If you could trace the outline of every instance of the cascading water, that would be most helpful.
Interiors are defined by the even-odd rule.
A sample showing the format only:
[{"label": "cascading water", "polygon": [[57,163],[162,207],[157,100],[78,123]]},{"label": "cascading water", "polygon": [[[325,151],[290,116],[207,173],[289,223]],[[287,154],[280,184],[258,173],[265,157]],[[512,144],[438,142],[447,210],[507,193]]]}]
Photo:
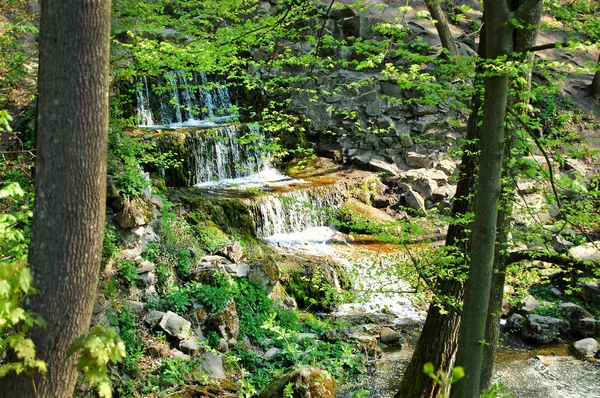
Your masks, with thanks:
[{"label": "cascading water", "polygon": [[269,154],[264,149],[266,138],[257,124],[248,124],[234,125],[220,125],[209,129],[200,129],[192,131],[167,133],[158,138],[159,145],[162,150],[176,153],[181,162],[179,167],[165,170],[165,180],[171,186],[185,186],[201,184],[209,184],[228,179],[234,179],[258,173],[266,169],[270,164]]},{"label": "cascading water", "polygon": [[278,235],[289,234],[297,234],[310,228],[320,227],[329,225],[330,212],[339,207],[347,197],[332,185],[292,191],[277,195],[265,195],[258,198],[249,206],[254,215],[257,227],[257,233],[259,237],[276,239]]},{"label": "cascading water", "polygon": [[141,127],[156,127],[160,126],[174,128],[181,127],[214,125],[238,116],[231,113],[232,105],[229,91],[224,85],[209,81],[207,75],[203,72],[194,72],[188,75],[181,71],[169,71],[163,76],[155,78],[155,84],[151,85],[147,76],[141,77],[140,87],[136,92],[136,108],[138,124]]}]

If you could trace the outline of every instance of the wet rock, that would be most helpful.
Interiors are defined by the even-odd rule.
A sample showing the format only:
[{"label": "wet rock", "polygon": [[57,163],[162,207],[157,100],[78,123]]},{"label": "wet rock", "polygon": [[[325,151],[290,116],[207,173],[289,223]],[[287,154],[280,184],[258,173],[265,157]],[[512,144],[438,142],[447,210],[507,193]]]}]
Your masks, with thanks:
[{"label": "wet rock", "polygon": [[561,303],[559,308],[560,314],[571,321],[576,321],[580,319],[584,318],[589,315],[587,311],[583,308],[573,303]]},{"label": "wet rock", "polygon": [[122,203],[123,207],[119,211],[114,218],[115,223],[121,228],[126,229],[134,228],[148,224],[152,221],[154,214],[152,209],[152,205],[143,199],[138,197],[129,198],[123,199]]},{"label": "wet rock", "polygon": [[524,327],[524,317],[518,314],[511,314],[513,315],[509,316],[507,320],[504,328],[507,332],[512,333],[517,333],[522,331]]},{"label": "wet rock", "polygon": [[361,333],[351,328],[341,328],[343,329],[327,330],[321,337],[323,341],[334,343],[338,341],[351,342],[357,344],[359,350],[368,357],[372,358],[381,356],[381,350],[375,337]]},{"label": "wet rock", "polygon": [[299,368],[293,368],[267,386],[258,394],[258,398],[284,398],[284,391],[291,385],[292,397],[313,398],[333,398],[336,396],[337,386],[334,378],[326,371],[310,367],[301,367]]},{"label": "wet rock", "polygon": [[380,331],[380,341],[385,344],[390,345],[395,345],[400,342],[401,334],[396,331],[388,327],[382,327]]},{"label": "wet rock", "polygon": [[592,318],[582,318],[576,323],[575,328],[576,332],[585,337],[600,337],[600,321]]},{"label": "wet rock", "polygon": [[191,331],[191,323],[184,318],[170,311],[168,311],[163,317],[159,323],[159,327],[166,333],[171,336],[177,337],[178,339],[183,340],[187,339],[190,335]]},{"label": "wet rock", "polygon": [[517,305],[517,309],[518,313],[524,316],[533,312],[540,304],[533,296],[529,295],[528,296],[522,299]]},{"label": "wet rock", "polygon": [[577,355],[586,359],[592,359],[599,350],[598,341],[593,338],[587,338],[574,342],[573,347]]},{"label": "wet rock", "polygon": [[562,329],[565,329],[566,323],[560,319],[549,317],[532,314],[525,316],[524,328],[521,334],[521,338],[526,341],[541,344],[546,344],[554,341]]},{"label": "wet rock", "polygon": [[226,245],[217,251],[216,254],[220,255],[228,259],[234,263],[240,263],[243,258],[243,253],[241,245],[239,241],[235,241]]},{"label": "wet rock", "polygon": [[211,378],[222,379],[226,378],[223,368],[222,360],[220,356],[211,352],[206,352],[203,359],[204,359],[202,367],[207,373]]}]

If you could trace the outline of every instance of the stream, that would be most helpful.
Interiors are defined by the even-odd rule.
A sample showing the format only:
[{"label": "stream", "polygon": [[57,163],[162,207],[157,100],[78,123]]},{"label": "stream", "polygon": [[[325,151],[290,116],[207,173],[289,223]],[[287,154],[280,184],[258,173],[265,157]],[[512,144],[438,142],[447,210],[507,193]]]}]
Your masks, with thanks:
[{"label": "stream", "polygon": [[[205,74],[195,74],[190,77],[177,72],[167,74],[164,83],[168,88],[160,95],[150,93],[148,81],[145,77],[137,94],[138,123],[140,127],[173,129],[195,127],[218,126],[217,132],[208,138],[200,132],[186,132],[185,145],[190,154],[191,184],[212,195],[233,195],[239,191],[260,190],[266,192],[246,201],[256,223],[257,235],[283,254],[298,253],[316,258],[333,259],[344,266],[352,277],[353,286],[363,292],[360,302],[343,304],[333,312],[334,317],[368,313],[382,314],[394,324],[411,331],[402,349],[387,349],[376,364],[375,371],[368,375],[362,386],[374,397],[383,398],[392,397],[404,368],[410,359],[417,332],[426,317],[425,307],[415,305],[410,294],[390,294],[374,293],[375,288],[385,282],[387,290],[399,292],[410,290],[410,285],[400,280],[390,283],[384,272],[377,272],[386,268],[386,257],[379,246],[370,247],[362,242],[360,247],[345,235],[335,230],[328,223],[328,215],[348,198],[345,190],[339,184],[354,178],[360,179],[372,174],[368,172],[342,170],[338,165],[317,173],[311,178],[295,178],[284,175],[273,167],[259,148],[245,148],[239,142],[240,134],[254,133],[258,141],[265,139],[257,126],[243,127],[230,125],[220,126],[220,122],[237,115],[223,116],[222,110],[232,108],[230,96],[225,88],[203,89],[208,80]],[[567,344],[555,346],[547,346],[534,351],[520,347],[509,347],[499,350],[494,378],[503,381],[506,391],[514,393],[516,397],[573,398],[600,398],[600,369],[597,364],[581,361],[570,356]],[[339,397],[351,397],[350,392],[341,387]]]}]

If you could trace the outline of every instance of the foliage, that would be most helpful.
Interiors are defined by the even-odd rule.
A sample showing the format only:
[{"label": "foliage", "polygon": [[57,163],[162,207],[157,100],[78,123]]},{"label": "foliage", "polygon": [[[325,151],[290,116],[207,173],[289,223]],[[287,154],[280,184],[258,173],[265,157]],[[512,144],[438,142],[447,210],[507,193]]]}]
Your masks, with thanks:
[{"label": "foliage", "polygon": [[102,262],[107,263],[116,256],[119,251],[118,242],[119,244],[119,239],[116,233],[116,227],[111,223],[106,223],[104,231],[103,247],[102,254]]},{"label": "foliage", "polygon": [[137,267],[133,261],[129,260],[121,260],[117,265],[117,269],[121,277],[127,282],[129,286],[135,286],[138,278]]},{"label": "foliage", "polygon": [[67,353],[69,357],[77,353],[77,369],[83,372],[85,382],[96,388],[99,396],[103,398],[111,398],[112,392],[107,367],[110,363],[118,363],[126,356],[126,349],[124,344],[119,338],[116,332],[112,327],[107,329],[100,325],[96,325],[87,335],[81,336],[73,342]]},{"label": "foliage", "polygon": [[0,198],[6,201],[8,206],[12,205],[12,212],[0,214],[0,356],[4,356],[9,349],[15,352],[17,360],[12,362],[7,361],[0,364],[0,377],[5,376],[10,371],[30,373],[35,371],[46,372],[46,364],[35,357],[35,348],[32,340],[27,337],[28,331],[34,326],[45,326],[45,322],[37,315],[22,308],[23,303],[27,297],[38,292],[32,287],[33,280],[29,267],[25,261],[27,253],[28,236],[23,232],[23,226],[28,224],[31,213],[28,202],[18,207],[18,199],[26,195],[18,183],[11,183],[0,189]]},{"label": "foliage", "polygon": [[[464,377],[464,371],[462,367],[454,367],[452,370],[452,376],[442,371],[438,371],[436,374],[434,367],[432,363],[427,363],[424,365],[423,372],[426,374],[437,384],[441,386],[441,391],[448,391],[448,388],[453,384]],[[445,396],[442,393],[442,398]]]}]

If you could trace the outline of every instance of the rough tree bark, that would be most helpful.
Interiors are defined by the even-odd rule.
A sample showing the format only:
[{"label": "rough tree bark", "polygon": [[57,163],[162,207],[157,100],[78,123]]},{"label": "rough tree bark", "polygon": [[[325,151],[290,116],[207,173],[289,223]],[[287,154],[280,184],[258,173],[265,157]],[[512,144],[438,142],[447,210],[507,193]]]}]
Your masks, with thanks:
[{"label": "rough tree bark", "polygon": [[[469,278],[465,285],[464,303],[459,338],[456,365],[464,367],[465,377],[452,387],[452,397],[461,398],[478,397],[483,357],[483,345],[492,275],[495,246],[498,205],[501,189],[501,178],[504,150],[504,122],[508,92],[508,73],[502,73],[486,77],[481,131],[479,172],[474,205],[475,216],[472,235],[471,249]],[[500,56],[510,54],[512,50],[513,26],[508,22],[512,15],[505,0],[485,0],[484,5],[486,36],[495,40],[486,40],[486,50],[488,59],[495,59]]]},{"label": "rough tree bark", "polygon": [[[506,246],[512,212],[513,191],[509,188],[504,196],[497,216],[498,220],[497,227],[496,247],[494,255],[494,265],[485,333],[485,341],[483,363],[480,384],[482,390],[490,387],[497,350],[499,343],[500,321],[508,254]],[[534,47],[538,37],[543,5],[541,0],[525,14],[521,23],[527,29],[516,29],[513,38],[513,46],[515,53],[521,53],[524,49]],[[533,63],[533,54],[521,54],[521,61]],[[525,90],[529,92],[531,85],[531,71],[524,77],[528,84]],[[509,156],[512,139],[508,139],[505,151],[505,157]],[[523,4],[525,0],[515,0],[511,8],[516,9]],[[504,177],[508,177],[512,174],[512,170],[504,168]],[[520,99],[514,98],[508,98],[509,107]]]},{"label": "rough tree bark", "polygon": [[[435,398],[446,392],[423,372],[423,366],[430,361],[436,370],[447,372],[452,368],[457,345],[460,315],[456,308],[442,305],[443,311],[437,306],[431,306],[411,360],[405,370],[396,398]],[[475,171],[477,167],[477,154],[479,147],[481,96],[481,92],[476,92],[471,99],[471,113],[468,120],[466,138],[469,143],[463,154],[459,172],[459,179],[453,202],[452,212],[453,218],[461,217],[472,210],[472,196],[475,184]],[[456,257],[463,257],[468,251],[468,238],[463,224],[454,223],[449,226],[445,245],[456,253]],[[436,283],[435,290],[440,296],[455,297],[458,302],[462,301],[463,289],[463,283],[457,280],[449,280],[440,278]],[[480,58],[485,58],[485,38],[485,34],[481,34],[479,51]]]},{"label": "rough tree bark", "polygon": [[451,56],[455,57],[459,55],[458,48],[450,30],[449,24],[445,13],[442,9],[439,0],[427,0],[425,3],[430,14],[435,21],[435,26],[441,41],[442,47],[449,51]]},{"label": "rough tree bark", "polygon": [[34,213],[29,258],[30,265],[39,293],[29,299],[26,307],[42,316],[48,324],[46,329],[34,328],[31,334],[39,357],[47,363],[48,371],[45,375],[21,376],[10,374],[1,382],[0,397],[20,398],[37,397],[72,397],[77,375],[73,359],[66,359],[66,352],[74,340],[88,330],[98,280],[105,214],[106,166],[106,153],[108,122],[108,69],[110,18],[110,0],[74,0],[56,1],[42,0],[41,6],[40,49],[38,85],[39,91],[37,106],[37,153]]}]

